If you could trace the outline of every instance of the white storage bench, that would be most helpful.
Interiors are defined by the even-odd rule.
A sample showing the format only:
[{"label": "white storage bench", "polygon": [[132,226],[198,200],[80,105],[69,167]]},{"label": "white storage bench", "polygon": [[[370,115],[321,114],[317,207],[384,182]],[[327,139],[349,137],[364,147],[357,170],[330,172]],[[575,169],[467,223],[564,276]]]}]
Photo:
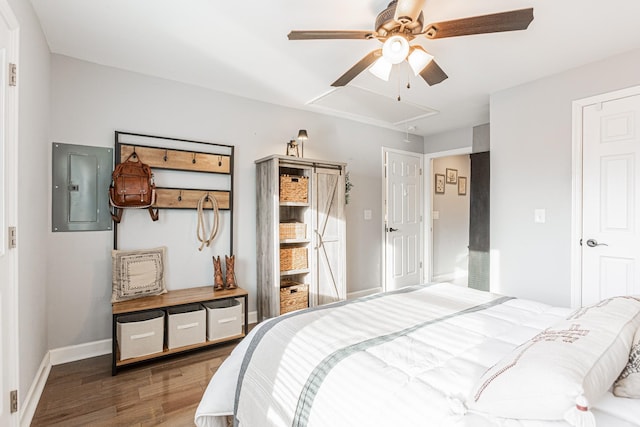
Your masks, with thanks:
[{"label": "white storage bench", "polygon": [[206,330],[206,310],[199,304],[192,304],[188,305],[167,308],[168,323],[167,328],[167,348],[172,349],[205,342]]},{"label": "white storage bench", "polygon": [[218,340],[233,336],[236,336],[242,333],[242,306],[240,302],[234,299],[221,300],[202,303],[207,310],[207,340],[211,341]]},{"label": "white storage bench", "polygon": [[[112,342],[112,375],[116,375],[119,368],[130,366],[149,361],[209,347],[244,337],[248,332],[248,292],[241,288],[230,290],[213,291],[213,285],[175,290],[170,290],[164,294],[112,303],[112,323],[113,327]],[[224,301],[235,301],[231,310],[239,320],[241,328],[235,329],[236,321],[228,322],[233,324],[234,335],[229,335],[218,329],[220,336],[225,335],[225,338],[210,340],[199,338],[197,343],[182,345],[195,340],[190,334],[199,328],[193,326],[194,320],[182,321],[181,317],[172,318],[184,326],[180,330],[176,329],[175,334],[169,331],[169,321],[165,321],[166,315],[159,320],[153,319],[160,324],[161,330],[155,333],[153,337],[160,338],[160,347],[154,346],[154,352],[141,356],[131,356],[131,354],[141,354],[128,352],[129,348],[125,348],[124,356],[119,344],[124,339],[120,336],[123,326],[128,330],[129,325],[120,325],[118,321],[126,316],[148,313],[154,310],[163,313],[170,311],[172,315],[187,314],[187,318],[191,316],[190,312],[176,313],[172,309],[197,304],[218,301],[229,305]],[[206,312],[204,308],[193,316],[205,316],[201,323],[206,331]],[[232,316],[225,314],[220,319],[225,320]],[[182,343],[176,342],[175,339],[185,339]],[[172,345],[177,347],[169,348],[169,340]]]},{"label": "white storage bench", "polygon": [[120,352],[120,360],[144,356],[151,354],[163,352],[164,332],[164,312],[161,310],[154,310],[145,312],[117,316],[117,340]]}]

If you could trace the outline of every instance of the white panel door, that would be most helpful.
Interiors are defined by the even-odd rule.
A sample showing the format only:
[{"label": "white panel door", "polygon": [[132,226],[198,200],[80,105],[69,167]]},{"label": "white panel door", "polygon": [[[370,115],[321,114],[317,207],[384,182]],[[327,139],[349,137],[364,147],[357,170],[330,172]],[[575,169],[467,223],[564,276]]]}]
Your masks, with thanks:
[{"label": "white panel door", "polygon": [[16,249],[11,248],[11,237],[8,228],[15,225],[17,214],[17,179],[17,158],[16,129],[17,115],[15,87],[9,87],[8,63],[13,61],[16,32],[11,30],[15,20],[6,1],[2,0],[0,4],[0,279],[0,367],[2,371],[0,377],[0,426],[17,426],[17,413],[11,413],[10,400],[10,392],[17,387],[17,313],[15,308],[17,301],[16,281],[17,261]]},{"label": "white panel door", "polygon": [[639,231],[640,211],[637,206],[640,187],[640,177],[638,166],[640,159],[640,132],[638,119],[640,115],[640,94],[586,106],[583,109],[583,212],[582,249],[582,305],[588,305],[609,297],[619,295],[640,294],[640,235]]},{"label": "white panel door", "polygon": [[385,264],[385,287],[386,291],[420,283],[422,279],[421,253],[422,243],[421,233],[422,211],[422,157],[416,154],[387,151],[385,156],[386,172],[386,189]]}]

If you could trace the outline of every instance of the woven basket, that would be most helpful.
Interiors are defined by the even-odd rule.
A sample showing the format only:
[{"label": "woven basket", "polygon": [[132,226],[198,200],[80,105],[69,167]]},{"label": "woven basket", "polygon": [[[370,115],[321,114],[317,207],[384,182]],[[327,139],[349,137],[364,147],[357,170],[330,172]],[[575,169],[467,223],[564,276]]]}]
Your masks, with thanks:
[{"label": "woven basket", "polygon": [[286,284],[293,283],[288,286],[280,288],[280,314],[284,314],[296,310],[302,309],[308,307],[308,291],[309,285],[295,282],[289,282]]},{"label": "woven basket", "polygon": [[280,202],[291,202],[308,203],[308,177],[300,176],[280,175]]},{"label": "woven basket", "polygon": [[285,223],[279,223],[279,239],[306,239],[306,224],[297,222],[287,222]]},{"label": "woven basket", "polygon": [[285,271],[306,269],[308,267],[307,254],[307,249],[303,247],[301,248],[292,248],[280,248],[280,271]]}]

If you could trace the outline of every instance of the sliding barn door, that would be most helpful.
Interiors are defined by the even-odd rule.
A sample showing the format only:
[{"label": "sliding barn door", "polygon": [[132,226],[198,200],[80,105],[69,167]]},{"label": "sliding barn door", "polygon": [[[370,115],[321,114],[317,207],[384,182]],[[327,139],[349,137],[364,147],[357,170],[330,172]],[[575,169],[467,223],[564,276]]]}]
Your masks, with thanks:
[{"label": "sliding barn door", "polygon": [[345,201],[345,183],[344,170],[317,167],[313,176],[313,196],[312,203],[314,211],[314,219],[313,223],[314,237],[313,254],[314,262],[312,266],[315,270],[314,279],[310,291],[310,304],[320,305],[346,299],[346,266],[345,259],[346,255],[345,244],[346,238],[345,215],[344,209]]}]

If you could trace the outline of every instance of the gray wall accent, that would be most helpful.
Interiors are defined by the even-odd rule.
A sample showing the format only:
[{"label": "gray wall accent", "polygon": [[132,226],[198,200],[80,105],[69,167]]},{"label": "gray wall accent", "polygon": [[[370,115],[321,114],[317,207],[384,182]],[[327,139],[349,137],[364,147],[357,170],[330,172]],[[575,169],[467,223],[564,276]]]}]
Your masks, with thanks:
[{"label": "gray wall accent", "polygon": [[469,220],[470,159],[468,155],[459,155],[433,159],[433,165],[432,174],[445,174],[446,168],[458,169],[458,177],[467,177],[467,194],[463,196],[458,195],[458,184],[445,184],[445,194],[433,194],[432,210],[438,212],[439,219],[433,219],[433,280],[441,279],[450,280],[455,277],[462,277],[465,281],[468,268]]},{"label": "gray wall accent", "polygon": [[490,290],[490,152],[484,152],[470,154],[471,168],[471,185],[469,191],[470,200],[469,251],[469,287],[486,291]]},{"label": "gray wall accent", "polygon": [[[403,142],[407,134],[337,118],[263,103],[197,87],[89,63],[58,55],[52,55],[52,123],[51,140],[67,143],[102,146],[113,146],[114,129],[171,137],[218,142],[236,145],[235,186],[235,246],[238,280],[249,292],[249,310],[256,310],[255,160],[273,154],[285,154],[286,143],[297,135],[298,129],[308,129],[309,139],[305,145],[305,157],[346,162],[353,186],[346,210],[347,222],[347,292],[355,292],[381,286],[382,195],[382,146],[422,153],[424,144],[422,138],[410,143]],[[49,280],[48,323],[49,349],[110,338],[111,248],[113,235],[109,232],[49,233],[48,243],[51,250],[48,264]],[[372,220],[363,220],[363,209],[372,210]],[[50,151],[47,143],[37,150]],[[41,183],[46,189],[48,178]]]},{"label": "gray wall accent", "polygon": [[472,153],[486,152],[490,150],[490,124],[485,124],[473,127],[472,132],[473,132],[472,139],[473,140],[472,147]]},{"label": "gray wall accent", "polygon": [[[640,84],[640,49],[629,52],[546,78],[499,92],[491,96],[491,258],[492,290],[509,295],[533,299],[555,305],[570,306],[570,256],[571,240],[572,178],[572,101]],[[546,209],[546,224],[534,224],[534,212],[537,208]]]}]

